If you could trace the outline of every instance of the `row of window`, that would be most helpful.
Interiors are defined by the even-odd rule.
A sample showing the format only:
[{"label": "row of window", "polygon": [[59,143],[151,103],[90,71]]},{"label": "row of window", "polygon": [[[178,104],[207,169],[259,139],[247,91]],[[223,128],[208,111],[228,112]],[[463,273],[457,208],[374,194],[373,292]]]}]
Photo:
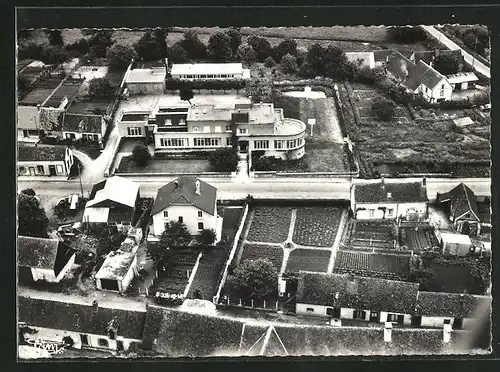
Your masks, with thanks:
[{"label": "row of window", "polygon": [[[164,218],[168,218],[169,216],[168,211],[165,210],[163,213]],[[197,212],[198,218],[202,218],[203,216],[203,212],[201,211],[199,211]],[[181,216],[179,216],[179,222],[183,223],[183,217]]]},{"label": "row of window", "polygon": [[[386,212],[386,216],[388,217],[392,217],[394,212],[394,209],[390,208],[392,209],[387,209]],[[375,209],[370,209],[368,210],[369,214],[369,217],[374,217],[375,213]]]},{"label": "row of window", "polygon": [[292,149],[303,145],[304,143],[304,138],[297,138],[299,139],[291,140],[287,140],[287,149]]},{"label": "row of window", "polygon": [[189,143],[188,139],[186,138],[160,138],[160,143],[162,147],[187,147]]},{"label": "row of window", "polygon": [[197,147],[210,147],[221,146],[221,138],[194,138],[194,146]]},{"label": "row of window", "polygon": [[178,76],[180,77],[178,78],[193,79],[208,79],[213,78],[211,79],[229,78],[233,78],[236,76],[233,74],[183,74]]},{"label": "row of window", "polygon": [[269,147],[269,140],[255,140],[254,143],[254,148],[257,149],[268,149]]},{"label": "row of window", "polygon": [[[22,175],[45,175],[45,169],[43,165],[37,165],[36,168],[33,166],[26,167],[24,166],[19,166],[19,174]],[[64,170],[62,165],[49,165],[49,169],[50,175],[63,174]]]},{"label": "row of window", "polygon": [[[203,126],[203,133],[211,133],[211,127],[209,126]],[[215,126],[214,131],[214,133],[222,133],[222,127],[220,126]],[[192,131],[193,132],[197,133],[200,132],[200,128],[197,126],[193,126]],[[230,126],[226,126],[226,132],[232,131]]]},{"label": "row of window", "polygon": [[[164,125],[169,126],[173,125],[172,124],[172,119],[170,118],[165,118]],[[184,118],[180,118],[178,121],[177,125],[182,125],[180,126],[186,125],[186,122]]]},{"label": "row of window", "polygon": [[140,127],[129,127],[128,126],[127,131],[128,136],[141,136],[142,134],[142,128]]},{"label": "row of window", "polygon": [[[388,313],[386,322],[392,322],[400,324],[404,324],[404,315],[400,314]],[[353,310],[353,319],[366,320],[367,310]],[[341,312],[339,308],[327,308],[325,314],[336,318],[340,318],[340,314]],[[379,321],[379,311],[370,311],[370,321]],[[314,308],[306,308],[306,312],[312,313],[314,312]]]}]

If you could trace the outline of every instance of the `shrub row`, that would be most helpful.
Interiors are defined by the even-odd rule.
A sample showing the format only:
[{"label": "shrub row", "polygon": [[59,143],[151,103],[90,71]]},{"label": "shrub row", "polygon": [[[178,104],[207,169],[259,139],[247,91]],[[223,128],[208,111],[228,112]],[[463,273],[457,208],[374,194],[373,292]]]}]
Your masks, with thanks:
[{"label": "shrub row", "polygon": [[246,80],[235,80],[211,79],[187,80],[183,80],[171,78],[167,78],[166,83],[166,90],[179,90],[185,87],[189,87],[196,90],[202,89],[213,90],[240,90],[246,87]]}]

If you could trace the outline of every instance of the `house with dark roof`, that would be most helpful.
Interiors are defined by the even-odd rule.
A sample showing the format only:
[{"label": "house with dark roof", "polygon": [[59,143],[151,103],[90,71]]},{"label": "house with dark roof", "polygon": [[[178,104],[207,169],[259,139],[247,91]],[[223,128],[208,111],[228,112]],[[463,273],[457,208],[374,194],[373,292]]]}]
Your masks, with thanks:
[{"label": "house with dark roof", "polygon": [[479,318],[480,310],[489,308],[491,305],[491,297],[459,293],[425,292],[418,292],[415,314],[415,324],[424,327],[441,327],[446,324],[451,325],[453,329],[465,329],[472,328]]},{"label": "house with dark roof", "polygon": [[382,67],[386,66],[387,62],[388,62],[389,58],[395,51],[391,49],[382,49],[380,50],[375,50],[373,51],[374,55],[375,68],[380,67]]},{"label": "house with dark roof", "polygon": [[62,137],[66,139],[90,141],[97,142],[101,142],[106,130],[106,124],[103,115],[79,114],[75,114],[63,113],[61,116],[61,127]]},{"label": "house with dark roof", "polygon": [[25,334],[25,337],[32,341],[43,340],[47,342],[72,344],[73,349],[93,349],[123,351],[127,351],[132,344],[139,344],[142,340],[146,314],[146,306],[136,309],[123,309],[112,307],[107,304],[85,302],[74,299],[69,300],[55,299],[45,296],[35,296],[30,294],[30,296],[18,295],[18,321],[24,323],[29,327],[35,329],[35,333]]},{"label": "house with dark roof", "polygon": [[351,209],[356,219],[394,219],[398,218],[410,220],[426,220],[428,216],[428,202],[427,191],[425,178],[420,182],[389,182],[383,178],[379,181],[353,185],[351,189]]},{"label": "house with dark roof", "polygon": [[419,94],[428,101],[433,103],[451,99],[453,88],[444,75],[440,73],[422,59],[415,63],[398,52],[395,52],[389,59],[386,68],[388,73],[409,91],[416,94]]},{"label": "house with dark roof", "polygon": [[73,264],[75,259],[75,252],[69,247],[58,239],[52,239],[24,236],[18,236],[18,264],[19,280],[23,282],[41,281],[52,282],[59,282],[69,270]]},{"label": "house with dark roof", "polygon": [[70,148],[63,146],[35,145],[31,146],[18,146],[18,158],[17,163],[19,176],[69,176],[74,160],[73,154]]},{"label": "house with dark roof", "polygon": [[199,179],[192,177],[180,177],[175,180],[160,188],[157,193],[151,215],[153,224],[151,233],[155,236],[159,236],[165,231],[165,224],[173,221],[177,221],[185,224],[191,235],[197,235],[204,229],[213,229],[216,233],[217,237],[216,241],[220,240],[220,236],[222,225],[222,219],[217,214],[217,189],[211,185]]},{"label": "house with dark roof", "polygon": [[134,222],[135,214],[139,207],[140,193],[138,184],[122,177],[114,176],[94,185],[90,194],[89,199],[85,206],[82,222],[115,224],[120,229],[125,226],[129,226]]},{"label": "house with dark roof", "polygon": [[378,323],[393,322],[410,326],[415,308],[419,284],[407,282],[383,279],[356,276],[349,274],[333,274],[306,272],[300,271],[296,299],[296,315],[329,317],[339,319],[354,319]]},{"label": "house with dark roof", "polygon": [[479,211],[474,192],[467,186],[463,183],[461,183],[448,192],[442,194],[438,193],[435,201],[449,214],[449,218],[456,230],[460,233],[472,236],[477,236],[481,231],[481,220],[479,216]]}]

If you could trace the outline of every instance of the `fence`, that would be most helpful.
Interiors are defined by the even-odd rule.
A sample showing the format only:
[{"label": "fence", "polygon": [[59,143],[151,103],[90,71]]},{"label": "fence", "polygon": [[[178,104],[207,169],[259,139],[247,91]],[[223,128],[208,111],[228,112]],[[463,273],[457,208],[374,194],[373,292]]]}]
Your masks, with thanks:
[{"label": "fence", "polygon": [[220,178],[230,178],[232,173],[212,172],[190,173],[149,173],[145,172],[135,173],[125,173],[117,172],[115,173],[121,177],[149,177],[153,176],[166,177],[183,177],[181,176],[190,177],[188,176],[195,177]]},{"label": "fence", "polygon": [[230,265],[233,260],[235,254],[237,249],[238,245],[245,223],[249,209],[249,205],[250,204],[246,203],[239,227],[234,238],[233,245],[232,249],[226,262],[221,280],[215,297],[214,298],[214,303],[217,304],[223,287],[226,281]]},{"label": "fence", "polygon": [[278,300],[272,301],[274,300],[254,300],[252,299],[248,300],[238,299],[235,301],[228,296],[224,296],[220,301],[216,303],[216,307],[224,309],[225,308],[239,308],[246,309],[263,311],[272,312],[277,312],[279,308],[279,304]]},{"label": "fence", "polygon": [[198,256],[194,266],[192,270],[191,274],[188,280],[188,284],[187,284],[183,294],[183,297],[186,299],[188,294],[195,276],[200,262],[201,258],[203,254],[201,251]]},{"label": "fence", "polygon": [[120,137],[115,143],[115,144],[113,148],[113,155],[110,162],[105,170],[104,175],[105,177],[109,177],[113,175],[114,173],[114,167],[116,159],[117,153],[121,145],[123,138]]}]

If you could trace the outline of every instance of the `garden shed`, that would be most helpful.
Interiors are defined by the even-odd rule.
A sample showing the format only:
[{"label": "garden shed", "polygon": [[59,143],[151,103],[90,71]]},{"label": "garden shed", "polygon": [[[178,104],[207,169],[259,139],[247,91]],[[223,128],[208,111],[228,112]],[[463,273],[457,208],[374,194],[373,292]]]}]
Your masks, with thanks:
[{"label": "garden shed", "polygon": [[451,232],[442,232],[437,234],[443,250],[443,253],[447,253],[453,255],[461,256],[465,256],[471,250],[472,244],[470,237],[467,235],[459,234]]}]

